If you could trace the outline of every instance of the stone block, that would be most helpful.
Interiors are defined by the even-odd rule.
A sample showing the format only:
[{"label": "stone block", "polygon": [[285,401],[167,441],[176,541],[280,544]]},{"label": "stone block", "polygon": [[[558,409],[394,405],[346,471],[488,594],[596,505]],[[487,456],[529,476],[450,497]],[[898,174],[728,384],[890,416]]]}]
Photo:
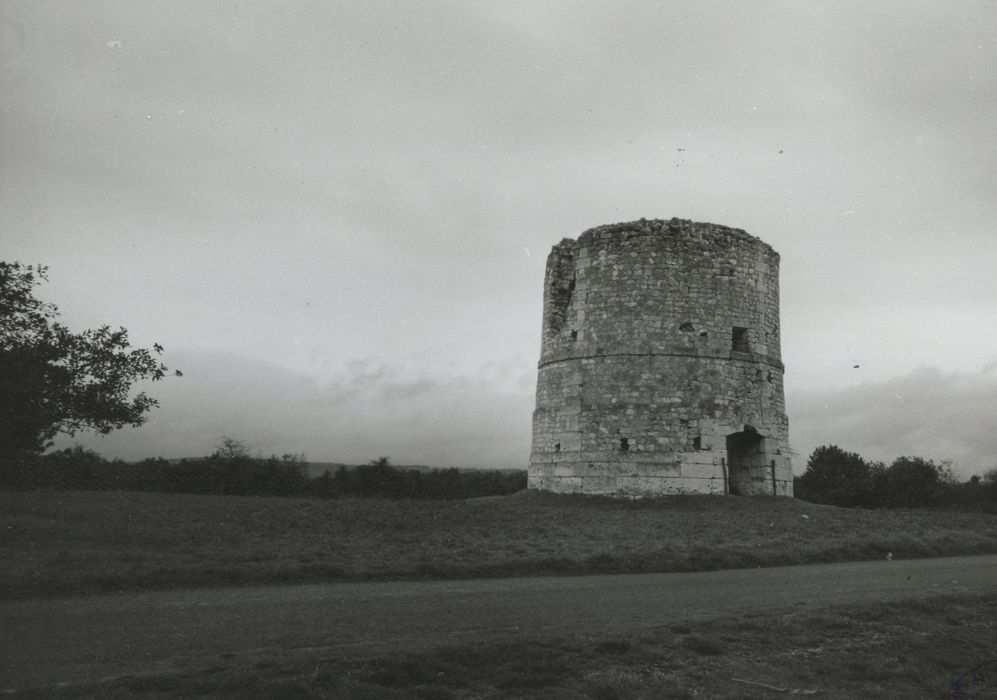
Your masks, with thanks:
[{"label": "stone block", "polygon": [[666,490],[663,493],[674,495],[687,494],[707,494],[722,495],[724,491],[723,479],[679,477],[681,478],[671,479],[667,480]]},{"label": "stone block", "polygon": [[690,478],[705,479],[713,478],[722,480],[724,477],[724,468],[719,463],[713,464],[705,464],[683,463],[681,467],[681,476]]},{"label": "stone block", "polygon": [[551,490],[561,493],[580,493],[582,490],[583,477],[560,477],[549,480],[553,487]]},{"label": "stone block", "polygon": [[722,459],[726,456],[726,452],[714,451],[695,451],[684,453],[680,456],[680,460],[683,467],[686,465],[720,465]]},{"label": "stone block", "polygon": [[616,479],[617,493],[621,495],[630,495],[637,496],[663,493],[662,488],[662,478],[658,477],[628,476],[621,476]]},{"label": "stone block", "polygon": [[559,442],[561,446],[561,452],[578,453],[581,449],[581,436],[576,432],[562,432],[555,435],[555,442]]},{"label": "stone block", "polygon": [[701,450],[726,450],[726,436],[717,434],[701,434],[699,444]]},{"label": "stone block", "polygon": [[661,477],[672,477],[679,476],[680,472],[680,468],[679,464],[671,462],[636,462],[636,473],[638,476]]},{"label": "stone block", "polygon": [[723,430],[719,421],[714,419],[704,418],[700,418],[696,423],[694,427],[698,430],[699,434],[704,436],[711,435],[722,435],[729,431]]},{"label": "stone block", "polygon": [[617,481],[616,477],[604,476],[587,476],[582,478],[582,488],[581,492],[587,494],[606,494],[615,492],[617,488]]},{"label": "stone block", "polygon": [[618,473],[615,469],[619,467],[619,463],[595,461],[580,464],[577,468],[585,474],[597,477],[604,476],[614,476]]}]

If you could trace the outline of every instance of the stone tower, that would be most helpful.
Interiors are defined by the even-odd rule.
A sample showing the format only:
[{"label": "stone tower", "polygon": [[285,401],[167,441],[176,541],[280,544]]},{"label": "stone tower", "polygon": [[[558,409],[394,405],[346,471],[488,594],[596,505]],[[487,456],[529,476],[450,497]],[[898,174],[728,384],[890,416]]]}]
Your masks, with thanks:
[{"label": "stone tower", "polygon": [[577,240],[564,239],[552,249],[547,261],[544,291],[543,327],[528,487],[559,492],[637,496],[686,493],[791,496],[793,487],[784,399],[779,324],[778,255],[769,245],[741,230],[712,224],[675,219],[647,220],[597,227],[584,232]]}]

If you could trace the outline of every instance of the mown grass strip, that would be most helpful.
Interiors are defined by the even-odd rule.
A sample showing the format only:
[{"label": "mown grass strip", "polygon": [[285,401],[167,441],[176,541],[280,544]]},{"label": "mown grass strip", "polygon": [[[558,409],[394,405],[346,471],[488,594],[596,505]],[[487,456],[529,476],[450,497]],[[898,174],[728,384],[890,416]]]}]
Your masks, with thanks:
[{"label": "mown grass strip", "polygon": [[[45,697],[163,698],[168,697],[258,698],[454,699],[463,698],[594,698],[599,700],[702,697],[763,699],[790,695],[826,698],[993,698],[997,691],[997,596],[944,596],[889,604],[807,609],[780,615],[755,615],[702,623],[677,624],[628,636],[527,637],[514,641],[439,648],[427,653],[349,660],[326,656],[319,649],[303,656],[259,657],[228,664],[223,661],[197,672],[119,678],[101,683],[34,691]],[[30,691],[12,696],[31,697]]]}]

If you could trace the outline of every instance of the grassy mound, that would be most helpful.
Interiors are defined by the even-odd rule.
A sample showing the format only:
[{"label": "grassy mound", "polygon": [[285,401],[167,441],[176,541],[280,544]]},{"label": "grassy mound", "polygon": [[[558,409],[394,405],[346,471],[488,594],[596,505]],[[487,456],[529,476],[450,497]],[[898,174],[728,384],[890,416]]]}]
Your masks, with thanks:
[{"label": "grassy mound", "polygon": [[114,492],[44,492],[0,493],[0,592],[11,597],[123,589],[286,582],[486,577],[528,575],[687,571],[884,558],[904,558],[997,552],[997,515],[920,510],[855,510],[815,505],[792,499],[685,496],[633,501],[523,491],[508,497],[450,501],[371,499],[323,500]]}]

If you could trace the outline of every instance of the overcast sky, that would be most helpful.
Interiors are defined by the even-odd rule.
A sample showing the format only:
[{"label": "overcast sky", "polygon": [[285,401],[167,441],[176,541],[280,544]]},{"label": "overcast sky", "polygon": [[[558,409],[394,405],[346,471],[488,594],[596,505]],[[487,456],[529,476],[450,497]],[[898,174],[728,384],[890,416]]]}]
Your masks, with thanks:
[{"label": "overcast sky", "polygon": [[992,1],[543,2],[203,2],[2,0],[0,259],[49,264],[51,281],[40,291],[74,328],[123,324],[136,345],[164,344],[166,363],[185,372],[149,388],[162,404],[143,428],[74,441],[124,459],[205,455],[227,434],[265,453],[303,452],[313,461],[365,462],[385,454],[396,463],[526,467],[539,345],[544,262],[551,245],[595,225],[642,218],[685,218],[743,228],[780,251],[783,341],[790,434],[799,473],[815,445],[833,443],[874,460],[912,454],[955,461],[962,475],[997,466],[997,8]]}]

